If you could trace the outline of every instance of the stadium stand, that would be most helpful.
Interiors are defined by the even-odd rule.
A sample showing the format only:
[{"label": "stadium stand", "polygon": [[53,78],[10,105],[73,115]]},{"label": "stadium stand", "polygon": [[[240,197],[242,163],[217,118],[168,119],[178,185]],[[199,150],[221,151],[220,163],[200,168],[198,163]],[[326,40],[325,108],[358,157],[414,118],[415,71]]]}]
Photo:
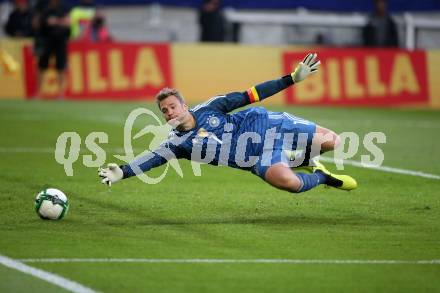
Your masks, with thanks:
[{"label": "stadium stand", "polygon": [[[355,47],[362,44],[362,28],[365,24],[367,16],[372,10],[372,1],[357,1],[350,3],[346,1],[241,1],[223,0],[222,5],[228,23],[226,40],[232,41],[235,37],[232,23],[239,24],[238,41],[245,44],[282,45],[299,45],[320,44],[330,46],[344,46]],[[202,1],[174,1],[170,0],[152,1],[121,1],[111,0],[109,1],[95,1],[97,5],[103,6],[108,19],[108,25],[112,34],[116,40],[127,41],[172,42],[197,42],[200,35],[197,11]],[[422,2],[406,1],[389,1],[389,10],[398,27],[399,46],[410,49],[419,48],[440,48],[440,1],[427,0]],[[11,8],[9,1],[1,1],[0,21],[3,25]],[[80,1],[68,1],[73,7]],[[5,36],[2,30],[0,37]]]}]

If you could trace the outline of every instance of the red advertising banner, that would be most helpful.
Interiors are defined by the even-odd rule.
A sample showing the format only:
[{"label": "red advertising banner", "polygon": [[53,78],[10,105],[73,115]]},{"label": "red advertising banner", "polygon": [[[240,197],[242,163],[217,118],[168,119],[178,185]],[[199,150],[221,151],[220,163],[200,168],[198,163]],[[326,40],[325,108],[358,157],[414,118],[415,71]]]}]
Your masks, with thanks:
[{"label": "red advertising banner", "polygon": [[[411,51],[384,49],[325,49],[317,51],[321,64],[320,70],[309,78],[286,90],[286,100],[287,104],[330,105],[375,106],[392,106],[416,104],[425,104],[429,101],[426,56],[425,51]],[[284,52],[283,57],[284,72],[291,72],[298,62],[302,61],[307,52],[297,52]]]},{"label": "red advertising banner", "polygon": [[[170,49],[168,44],[117,43],[91,44],[71,42],[69,46],[68,58],[69,58],[67,85],[65,97],[69,99],[104,99],[127,100],[152,98],[161,88],[172,85]],[[37,69],[36,62],[31,53],[31,49],[27,47],[24,52],[26,71],[26,85],[28,98],[36,94],[37,87]],[[47,73],[44,79],[42,87],[42,94],[48,97],[58,92],[56,78],[56,73],[52,70]]]}]

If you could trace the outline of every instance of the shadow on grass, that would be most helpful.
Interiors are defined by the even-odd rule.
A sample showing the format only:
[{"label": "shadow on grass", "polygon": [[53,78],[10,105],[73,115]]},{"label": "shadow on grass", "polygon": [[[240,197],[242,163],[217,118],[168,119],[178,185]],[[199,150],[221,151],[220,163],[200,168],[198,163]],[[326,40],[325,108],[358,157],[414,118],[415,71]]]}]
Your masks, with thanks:
[{"label": "shadow on grass", "polygon": [[[342,211],[337,215],[329,215],[329,211],[322,210],[322,215],[316,215],[317,211],[313,214],[307,214],[303,211],[298,211],[298,214],[286,215],[287,214],[279,215],[274,214],[239,216],[235,215],[231,212],[222,216],[216,215],[211,217],[206,213],[198,218],[196,215],[190,215],[186,218],[180,218],[154,215],[143,209],[137,209],[133,207],[123,206],[110,202],[100,200],[92,197],[78,196],[84,205],[92,205],[108,211],[109,217],[111,214],[111,219],[101,213],[100,225],[107,225],[113,227],[122,227],[131,225],[138,226],[179,226],[202,225],[256,225],[321,226],[373,226],[377,227],[410,225],[410,222],[401,221],[366,215],[365,214]],[[121,217],[115,216],[115,213],[121,215]]]},{"label": "shadow on grass", "polygon": [[[287,215],[251,216],[240,217],[228,215],[220,218],[207,218],[185,219],[148,219],[135,221],[134,224],[139,225],[154,225],[158,226],[167,225],[173,226],[186,225],[267,225],[273,225],[304,226],[375,226],[379,227],[384,226],[408,225],[408,223],[383,219],[360,216],[338,217],[339,218],[320,216],[318,217],[313,215],[309,216],[299,215]],[[106,224],[111,225],[123,224],[118,221],[112,220],[110,221],[105,221]]]}]

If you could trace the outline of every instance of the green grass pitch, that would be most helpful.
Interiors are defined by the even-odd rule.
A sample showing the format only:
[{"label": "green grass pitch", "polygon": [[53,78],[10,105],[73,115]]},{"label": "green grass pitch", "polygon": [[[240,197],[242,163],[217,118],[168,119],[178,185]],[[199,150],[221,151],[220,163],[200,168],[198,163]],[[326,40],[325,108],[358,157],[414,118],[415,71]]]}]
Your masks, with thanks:
[{"label": "green grass pitch", "polygon": [[[359,189],[349,192],[319,187],[301,195],[296,195],[274,189],[252,174],[224,167],[202,166],[202,177],[193,176],[189,162],[181,161],[184,177],[180,178],[172,168],[160,184],[148,185],[135,178],[118,183],[110,189],[99,183],[96,168],[87,168],[82,163],[83,155],[92,153],[85,148],[84,140],[91,131],[108,132],[110,142],[101,145],[107,152],[107,162],[114,161],[115,150],[123,147],[123,124],[131,110],[143,106],[158,112],[154,104],[136,103],[17,101],[0,101],[0,254],[16,259],[40,258],[234,259],[366,260],[440,260],[440,180],[348,166],[342,171],[358,179]],[[199,263],[71,263],[29,263],[29,265],[54,273],[101,292],[421,292],[440,292],[440,265],[401,264]],[[370,131],[385,132],[387,143],[379,145],[385,155],[384,166],[440,175],[440,112],[429,110],[268,107],[272,110],[283,110],[316,122],[337,132],[352,131],[363,137]],[[70,210],[64,220],[46,221],[39,219],[33,208],[34,197],[46,186],[59,188],[69,196]],[[0,292],[61,292],[58,287],[0,265]],[[63,167],[55,161],[54,152],[57,137],[64,131],[76,131],[82,138],[80,158],[73,164],[74,176],[66,176]],[[148,135],[134,144],[137,149],[147,146],[152,137]],[[359,161],[361,156],[369,154],[362,145],[353,160]],[[135,126],[140,130],[144,121],[139,121]],[[151,173],[158,175],[163,169],[159,169]]]}]

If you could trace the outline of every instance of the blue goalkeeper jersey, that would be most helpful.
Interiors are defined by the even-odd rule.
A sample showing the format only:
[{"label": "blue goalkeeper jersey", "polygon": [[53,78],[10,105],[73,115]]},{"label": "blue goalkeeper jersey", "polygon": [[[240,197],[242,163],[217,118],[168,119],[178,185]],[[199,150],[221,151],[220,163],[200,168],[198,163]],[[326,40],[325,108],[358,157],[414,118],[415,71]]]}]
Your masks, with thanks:
[{"label": "blue goalkeeper jersey", "polygon": [[263,149],[263,144],[268,126],[268,114],[272,113],[261,107],[253,107],[230,114],[231,111],[262,100],[284,89],[294,83],[289,75],[279,79],[265,82],[249,89],[244,92],[234,92],[224,95],[214,97],[207,101],[189,110],[196,122],[195,127],[188,131],[173,130],[166,141],[161,144],[159,148],[141,157],[136,158],[133,162],[122,167],[124,179],[159,166],[171,159],[178,159],[182,158],[217,165],[223,165],[246,170],[250,170],[255,162],[250,159],[261,156]]}]

